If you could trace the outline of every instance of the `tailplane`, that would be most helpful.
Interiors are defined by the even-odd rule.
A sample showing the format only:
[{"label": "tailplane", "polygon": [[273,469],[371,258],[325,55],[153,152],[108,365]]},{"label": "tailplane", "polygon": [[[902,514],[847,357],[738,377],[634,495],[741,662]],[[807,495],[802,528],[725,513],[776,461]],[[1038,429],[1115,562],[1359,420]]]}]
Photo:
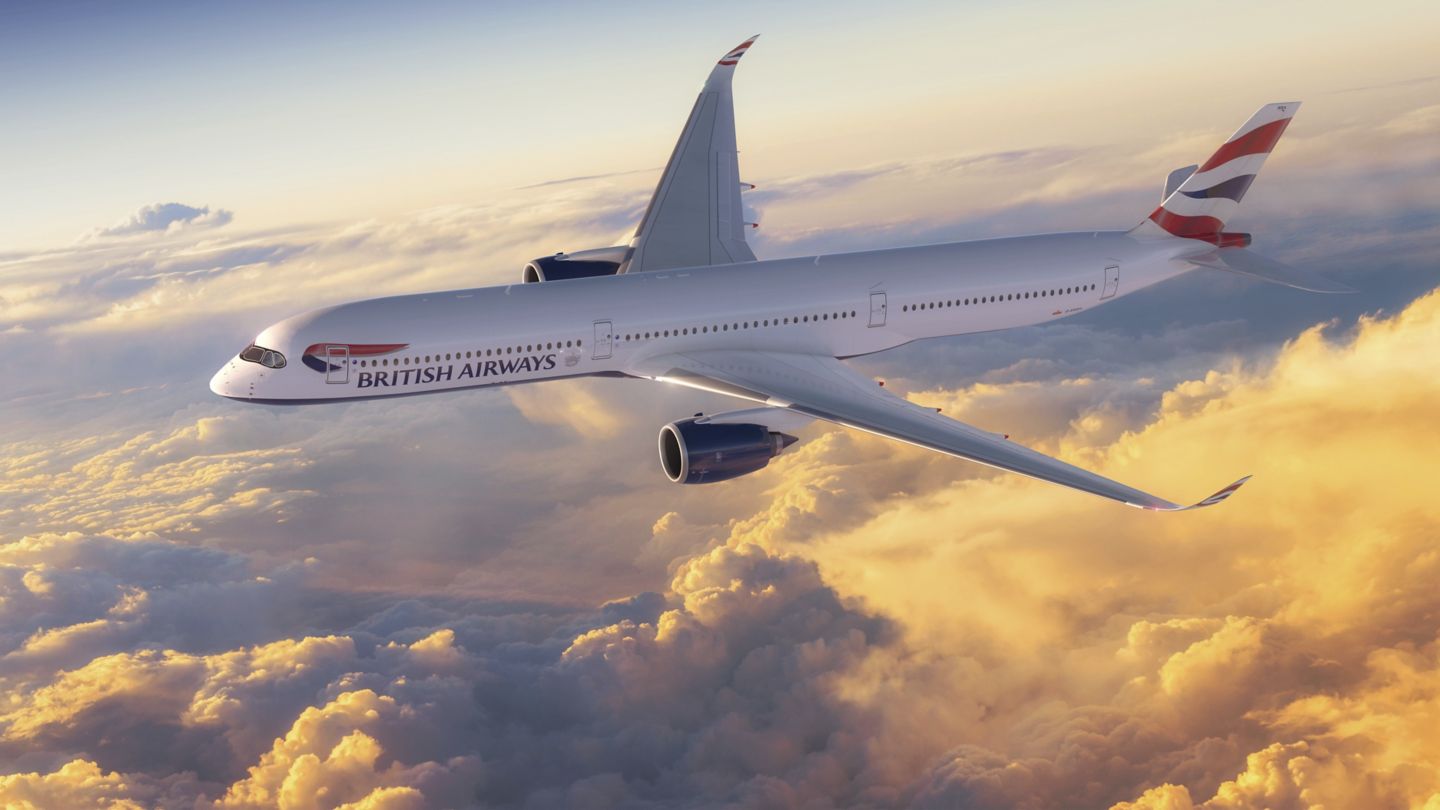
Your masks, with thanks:
[{"label": "tailplane", "polygon": [[1241,248],[1222,248],[1197,256],[1187,257],[1183,260],[1199,267],[1222,270],[1255,279],[1311,292],[1326,293],[1356,293],[1355,289],[1331,280],[1311,270],[1286,264]]},{"label": "tailplane", "polygon": [[1207,241],[1222,247],[1243,246],[1249,243],[1248,235],[1224,233],[1225,222],[1233,215],[1258,172],[1300,106],[1300,102],[1284,102],[1264,105],[1202,165],[1175,170],[1167,179],[1164,197],[1160,206],[1130,232],[1134,236],[1170,236]]}]

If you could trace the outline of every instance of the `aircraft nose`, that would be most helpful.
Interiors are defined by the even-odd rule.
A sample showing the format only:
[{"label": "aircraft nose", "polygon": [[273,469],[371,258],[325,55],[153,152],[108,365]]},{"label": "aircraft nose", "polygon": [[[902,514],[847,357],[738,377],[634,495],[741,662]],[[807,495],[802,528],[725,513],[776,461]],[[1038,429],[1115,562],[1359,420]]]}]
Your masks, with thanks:
[{"label": "aircraft nose", "polygon": [[236,358],[232,358],[214,374],[210,382],[210,390],[215,394],[232,399],[243,401],[250,399],[254,396],[254,386],[255,376],[252,370]]}]

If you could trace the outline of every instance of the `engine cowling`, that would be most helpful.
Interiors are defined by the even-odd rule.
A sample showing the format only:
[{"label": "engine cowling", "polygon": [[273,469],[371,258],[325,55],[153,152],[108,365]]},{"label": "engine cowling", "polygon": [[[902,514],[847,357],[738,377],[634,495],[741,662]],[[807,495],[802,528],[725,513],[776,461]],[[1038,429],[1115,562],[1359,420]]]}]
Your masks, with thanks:
[{"label": "engine cowling", "polygon": [[659,436],[659,449],[662,468],[671,481],[684,484],[710,483],[731,479],[757,471],[767,466],[770,460],[797,441],[797,437],[776,431],[759,424],[701,422],[695,419],[685,419],[663,426]]},{"label": "engine cowling", "polygon": [[629,251],[628,246],[616,246],[570,253],[561,253],[532,260],[525,265],[522,276],[523,283],[534,283],[613,275],[618,272]]}]

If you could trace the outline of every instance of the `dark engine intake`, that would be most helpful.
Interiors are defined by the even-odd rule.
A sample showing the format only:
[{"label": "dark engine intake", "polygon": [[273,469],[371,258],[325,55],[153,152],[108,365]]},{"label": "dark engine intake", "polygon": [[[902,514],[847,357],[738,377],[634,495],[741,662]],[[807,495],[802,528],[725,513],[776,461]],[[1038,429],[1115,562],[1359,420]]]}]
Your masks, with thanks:
[{"label": "dark engine intake", "polygon": [[685,419],[663,426],[659,436],[659,450],[663,469],[671,481],[686,484],[710,483],[727,480],[757,471],[767,466],[768,462],[797,440],[794,436],[774,431],[763,425],[700,422],[694,419]]},{"label": "dark engine intake", "polygon": [[535,259],[526,264],[522,278],[524,283],[533,283],[615,275],[628,255],[629,249],[626,245],[568,253],[562,253]]}]

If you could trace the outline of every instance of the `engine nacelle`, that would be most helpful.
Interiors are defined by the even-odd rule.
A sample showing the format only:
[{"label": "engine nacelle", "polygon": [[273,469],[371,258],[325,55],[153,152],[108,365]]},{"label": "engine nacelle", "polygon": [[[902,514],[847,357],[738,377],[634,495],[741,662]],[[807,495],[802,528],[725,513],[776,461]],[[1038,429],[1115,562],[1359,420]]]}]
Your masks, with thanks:
[{"label": "engine nacelle", "polygon": [[616,274],[628,255],[629,246],[616,246],[570,253],[561,253],[532,260],[525,265],[522,277],[523,283],[533,283],[612,275]]},{"label": "engine nacelle", "polygon": [[763,469],[771,460],[798,439],[794,436],[772,430],[767,426],[758,424],[702,422],[695,419],[684,419],[662,427],[659,437],[659,450],[662,467],[671,481],[684,484],[710,483],[731,479]]}]

